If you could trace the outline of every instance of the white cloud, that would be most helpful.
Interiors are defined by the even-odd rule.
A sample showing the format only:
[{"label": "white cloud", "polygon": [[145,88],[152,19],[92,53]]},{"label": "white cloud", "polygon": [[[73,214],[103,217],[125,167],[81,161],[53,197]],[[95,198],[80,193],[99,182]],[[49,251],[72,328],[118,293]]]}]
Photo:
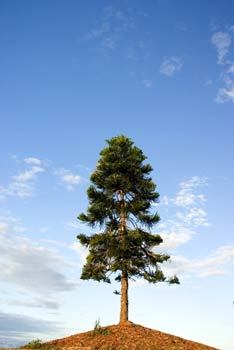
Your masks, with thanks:
[{"label": "white cloud", "polygon": [[9,313],[0,312],[0,340],[1,346],[8,347],[18,347],[30,341],[34,338],[40,337],[40,338],[45,336],[45,334],[50,335],[58,335],[59,330],[61,332],[61,327],[58,323],[40,319],[24,315],[13,314]]},{"label": "white cloud", "polygon": [[174,198],[168,198],[168,196],[163,197],[162,201],[164,205],[170,205],[170,209],[176,210],[173,218],[169,219],[158,225],[158,233],[163,237],[163,242],[160,246],[160,250],[164,251],[177,248],[191,240],[196,233],[196,230],[200,227],[205,227],[210,226],[204,205],[206,201],[206,197],[203,193],[199,193],[197,189],[207,186],[208,179],[205,177],[194,176],[189,179],[180,183],[179,187],[180,187]]},{"label": "white cloud", "polygon": [[77,186],[81,181],[81,176],[77,174],[72,173],[71,170],[65,169],[60,169],[55,171],[55,175],[57,175],[61,184],[63,184],[66,188],[68,191],[74,190],[75,186]]},{"label": "white cloud", "polygon": [[0,189],[1,197],[2,198],[4,198],[8,196],[14,196],[22,198],[26,198],[31,196],[33,194],[34,190],[34,188],[32,184],[31,183],[27,183],[17,182],[14,181],[8,185],[8,187]]},{"label": "white cloud", "polygon": [[201,277],[203,278],[213,276],[218,276],[227,275],[233,273],[234,257],[234,245],[225,245],[220,247],[210,255],[207,257],[201,257],[198,259],[191,259],[181,256],[177,255],[171,256],[171,260],[168,264],[166,262],[165,271],[170,274],[176,274],[182,277],[190,277],[194,276],[199,278]]},{"label": "white cloud", "polygon": [[177,206],[182,206],[186,207],[191,205],[194,204],[195,204],[196,197],[195,194],[186,189],[184,189],[179,191],[174,201]]},{"label": "white cloud", "polygon": [[180,184],[180,189],[176,196],[174,200],[174,204],[178,206],[187,207],[192,205],[196,205],[197,202],[204,202],[206,199],[204,195],[200,193],[201,194],[198,194],[194,191],[198,188],[207,185],[207,178],[205,177],[201,177],[195,176],[190,179]]},{"label": "white cloud", "polygon": [[99,27],[95,28],[90,30],[90,32],[86,34],[85,39],[88,40],[93,38],[97,38],[102,36],[109,32],[110,30],[110,25],[111,24],[103,22],[105,23],[101,23]]},{"label": "white cloud", "polygon": [[33,166],[40,166],[42,163],[40,159],[33,157],[27,157],[29,158],[25,158],[24,161],[25,163]]},{"label": "white cloud", "polygon": [[[189,242],[197,234],[200,227],[205,227],[210,226],[205,208],[206,197],[204,193],[200,193],[200,190],[208,185],[208,179],[205,177],[194,176],[189,179],[180,183],[180,188],[173,199],[167,197],[167,202],[171,205],[165,209],[170,210],[175,210],[175,214],[163,223],[159,223],[157,233],[159,233],[163,240],[162,244],[155,248],[155,252],[167,252],[176,249]],[[173,253],[169,262],[164,264],[164,272],[168,275],[178,275],[181,279],[186,278],[206,278],[214,276],[221,276],[233,273],[234,257],[234,245],[223,245],[218,248],[211,254],[205,257],[191,258]]]},{"label": "white cloud", "polygon": [[192,177],[188,180],[184,182],[181,183],[181,186],[185,187],[183,188],[188,188],[188,189],[202,186],[207,185],[207,177],[194,176]]},{"label": "white cloud", "polygon": [[153,83],[152,80],[146,79],[147,80],[143,80],[143,85],[147,88],[148,88],[152,87]]},{"label": "white cloud", "polygon": [[198,265],[203,268],[208,268],[210,269],[217,268],[217,266],[221,266],[230,263],[234,263],[234,246],[232,245],[225,245],[220,247],[211,255],[211,256],[201,261],[200,264],[198,261]]},{"label": "white cloud", "polygon": [[35,308],[39,308],[54,309],[54,310],[59,308],[60,304],[52,299],[49,299],[37,298],[30,300],[27,299],[25,300],[21,298],[22,299],[11,300],[7,301],[8,306],[9,305],[13,305],[26,307]]},{"label": "white cloud", "polygon": [[234,73],[234,63],[232,62],[228,62],[229,65],[227,69],[227,73]]},{"label": "white cloud", "polygon": [[117,48],[120,44],[122,39],[126,33],[134,29],[135,27],[135,21],[129,8],[126,8],[125,11],[116,10],[113,6],[109,6],[104,8],[104,12],[99,21],[97,21],[96,25],[87,32],[83,37],[84,42],[94,41],[95,40],[100,47],[107,51],[112,51]]},{"label": "white cloud", "polygon": [[21,235],[17,234],[16,230],[19,224],[16,220],[10,220],[7,218],[0,218],[0,225],[2,233],[0,236],[0,262],[1,266],[0,273],[0,282],[6,286],[11,285],[15,286],[16,291],[26,291],[28,296],[40,303],[49,306],[53,305],[49,303],[55,299],[56,292],[63,292],[73,290],[78,284],[67,278],[63,270],[70,266],[63,257],[56,252],[35,243],[31,240]]},{"label": "white cloud", "polygon": [[27,165],[29,167],[25,170],[19,173],[18,175],[12,176],[11,180],[12,180],[8,186],[0,188],[0,198],[3,199],[6,197],[11,196],[16,196],[22,198],[30,197],[33,194],[34,190],[35,181],[36,181],[38,174],[44,172],[45,170],[41,165],[41,160],[35,158],[29,157],[31,158],[25,158],[24,161]]},{"label": "white cloud", "polygon": [[[21,221],[13,217],[8,215],[9,216],[0,216],[0,236],[1,234],[4,235],[9,234],[9,232],[15,233],[21,233],[25,231],[27,229],[22,225]],[[0,238],[1,240],[1,235]]]},{"label": "white cloud", "polygon": [[[228,102],[234,102],[234,65],[233,61],[228,60],[227,57],[230,51],[232,43],[232,38],[230,33],[226,31],[227,32],[218,32],[214,33],[211,39],[212,44],[216,47],[217,51],[218,59],[218,64],[222,66],[221,78],[223,82],[224,86],[219,89],[215,101],[221,104]],[[232,32],[232,25],[229,29],[230,32]]]},{"label": "white cloud", "polygon": [[233,82],[233,86],[229,88],[220,88],[217,95],[216,100],[217,103],[223,103],[228,102],[230,101],[234,103],[234,84]]},{"label": "white cloud", "polygon": [[86,258],[88,254],[88,248],[85,247],[81,245],[81,243],[77,241],[78,242],[76,242],[71,245],[71,249],[75,251],[77,253],[78,253],[80,260],[81,265],[82,267],[85,262]]},{"label": "white cloud", "polygon": [[210,226],[210,225],[207,220],[207,215],[206,211],[202,208],[192,207],[194,208],[190,208],[186,213],[180,213],[182,212],[177,213],[177,216],[185,225],[190,226],[196,227],[199,226]]},{"label": "white cloud", "polygon": [[149,40],[141,40],[137,41],[134,41],[130,43],[127,49],[127,58],[134,61],[144,61],[150,57],[151,55],[150,51],[151,43]]},{"label": "white cloud", "polygon": [[8,231],[9,227],[9,225],[5,222],[0,222],[0,234],[4,234]]},{"label": "white cloud", "polygon": [[223,64],[225,63],[224,60],[226,56],[229,52],[229,48],[231,44],[231,37],[229,33],[225,32],[217,32],[213,34],[211,40],[212,44],[216,47],[218,55],[218,64]]},{"label": "white cloud", "polygon": [[212,79],[208,79],[206,82],[206,85],[209,86],[213,85],[213,80]]},{"label": "white cloud", "polygon": [[103,47],[108,49],[113,50],[116,48],[118,40],[119,40],[118,37],[119,36],[113,35],[109,37],[105,37],[102,41],[102,43],[101,41]]},{"label": "white cloud", "polygon": [[32,166],[29,170],[25,170],[25,171],[20,173],[17,175],[12,177],[15,183],[25,183],[30,181],[34,179],[35,179],[36,175],[41,172],[44,172],[44,169],[42,167],[36,166]]},{"label": "white cloud", "polygon": [[164,58],[160,68],[160,73],[169,77],[173,76],[174,74],[179,72],[182,68],[183,64],[180,58],[175,56],[171,57],[166,57]]},{"label": "white cloud", "polygon": [[164,195],[160,201],[161,206],[162,205],[166,205],[165,206],[169,205],[170,201],[168,197],[169,196]]},{"label": "white cloud", "polygon": [[204,271],[200,273],[200,277],[204,277],[205,279],[205,277],[216,276],[223,276],[227,273],[226,272],[224,269],[220,269],[218,268],[216,269]]},{"label": "white cloud", "polygon": [[180,246],[188,242],[192,237],[194,233],[194,231],[188,228],[182,227],[178,227],[168,233],[166,231],[159,234],[163,238],[163,242],[164,243],[160,244],[160,250],[164,251],[168,251],[172,249],[175,249]]}]

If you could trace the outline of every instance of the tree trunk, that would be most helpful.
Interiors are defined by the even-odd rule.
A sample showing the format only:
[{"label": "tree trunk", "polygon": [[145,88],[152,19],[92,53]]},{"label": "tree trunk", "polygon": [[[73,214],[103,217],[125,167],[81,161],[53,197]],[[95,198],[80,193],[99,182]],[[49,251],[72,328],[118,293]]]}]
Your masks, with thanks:
[{"label": "tree trunk", "polygon": [[[129,322],[128,321],[128,275],[126,270],[126,266],[124,266],[122,271],[121,282],[121,304],[120,315],[120,319],[119,323],[121,324]],[[120,197],[120,203],[121,201],[120,210],[120,244],[125,245],[125,239],[126,219],[125,208],[124,195],[122,191],[119,191]]]},{"label": "tree trunk", "polygon": [[123,272],[121,279],[121,306],[120,315],[120,319],[119,323],[121,324],[129,322],[128,321],[128,278],[127,274],[124,274]]}]

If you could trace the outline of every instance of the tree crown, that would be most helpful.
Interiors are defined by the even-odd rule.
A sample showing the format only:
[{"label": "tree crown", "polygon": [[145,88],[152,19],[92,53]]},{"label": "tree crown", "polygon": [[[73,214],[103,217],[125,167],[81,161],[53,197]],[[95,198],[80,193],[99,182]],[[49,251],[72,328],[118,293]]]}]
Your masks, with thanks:
[{"label": "tree crown", "polygon": [[131,139],[121,135],[107,140],[107,147],[101,151],[98,163],[90,178],[91,184],[87,191],[89,202],[87,213],[80,214],[78,218],[93,227],[99,226],[101,232],[89,235],[81,234],[77,236],[81,243],[89,248],[89,253],[81,275],[81,279],[93,279],[99,281],[110,282],[110,274],[115,273],[118,282],[123,274],[131,278],[142,277],[152,283],[165,281],[172,283],[178,283],[178,277],[166,279],[159,265],[170,258],[167,254],[158,254],[152,249],[162,242],[162,238],[158,235],[152,234],[149,229],[160,220],[158,213],[151,213],[151,203],[158,201],[159,196],[155,184],[150,176],[152,169],[151,165],[143,162],[147,159],[140,149],[136,147]]}]

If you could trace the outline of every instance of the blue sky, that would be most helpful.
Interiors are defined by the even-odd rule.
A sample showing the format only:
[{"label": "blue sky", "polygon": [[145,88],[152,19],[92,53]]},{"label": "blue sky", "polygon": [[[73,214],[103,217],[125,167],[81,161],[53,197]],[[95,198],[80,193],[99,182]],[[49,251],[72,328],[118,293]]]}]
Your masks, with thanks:
[{"label": "blue sky", "polygon": [[79,277],[86,252],[76,242],[76,234],[89,231],[76,220],[76,216],[87,207],[86,191],[91,173],[108,138],[121,134],[128,136],[144,151],[153,167],[153,179],[157,183],[161,200],[158,208],[162,220],[153,230],[165,239],[161,249],[171,254],[172,262],[164,267],[167,273],[177,273],[181,281],[181,286],[148,285],[139,281],[130,286],[130,319],[146,326],[212,345],[224,350],[233,350],[234,309],[232,303],[234,299],[233,185],[234,67],[234,5],[232,1],[187,1],[183,0],[133,1],[0,1],[0,97],[1,136],[0,141],[1,171],[0,178],[0,250],[1,272],[0,345],[14,344],[38,337],[44,339],[58,337],[90,329],[99,316],[102,325],[117,323],[119,314],[119,298],[112,293],[116,286],[80,281]]}]

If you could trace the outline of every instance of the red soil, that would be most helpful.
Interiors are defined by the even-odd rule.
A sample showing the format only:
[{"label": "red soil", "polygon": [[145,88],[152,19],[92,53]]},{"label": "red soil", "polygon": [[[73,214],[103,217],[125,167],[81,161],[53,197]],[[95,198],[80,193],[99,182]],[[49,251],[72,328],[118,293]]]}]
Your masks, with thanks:
[{"label": "red soil", "polygon": [[49,344],[54,346],[59,349],[82,350],[218,350],[212,347],[191,341],[172,335],[138,325],[131,323],[133,324],[119,325],[114,325],[106,327],[102,327],[95,331],[91,331],[73,335],[68,337],[51,341]]}]

